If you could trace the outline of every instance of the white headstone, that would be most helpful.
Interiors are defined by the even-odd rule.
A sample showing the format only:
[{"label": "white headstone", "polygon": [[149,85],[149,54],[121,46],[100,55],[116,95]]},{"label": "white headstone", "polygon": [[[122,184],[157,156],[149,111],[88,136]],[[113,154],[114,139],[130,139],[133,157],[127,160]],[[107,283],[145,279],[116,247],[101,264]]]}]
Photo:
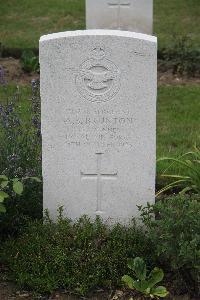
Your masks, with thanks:
[{"label": "white headstone", "polygon": [[55,218],[57,207],[64,205],[67,215],[73,219],[85,214],[94,217],[99,214],[104,220],[128,222],[130,218],[138,214],[137,206],[150,202],[154,202],[156,137],[156,82],[157,42],[155,37],[123,31],[97,30],[88,30],[52,34],[41,37],[40,42],[41,91],[42,105],[42,129],[43,151],[44,208],[48,208]]},{"label": "white headstone", "polygon": [[148,34],[152,34],[153,28],[153,0],[86,0],[86,25],[87,29],[116,29],[125,30],[143,33]]}]

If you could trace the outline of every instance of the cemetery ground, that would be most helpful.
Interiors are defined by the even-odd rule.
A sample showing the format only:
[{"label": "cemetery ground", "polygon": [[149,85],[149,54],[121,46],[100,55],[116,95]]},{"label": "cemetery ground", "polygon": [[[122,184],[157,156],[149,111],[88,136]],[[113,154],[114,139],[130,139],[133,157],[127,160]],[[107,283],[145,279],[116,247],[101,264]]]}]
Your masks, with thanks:
[{"label": "cemetery ground", "polygon": [[[53,0],[45,0],[41,1],[37,0],[14,0],[9,2],[1,0],[0,3],[1,8],[0,13],[0,22],[1,42],[3,47],[10,48],[37,48],[39,37],[43,34],[68,30],[85,29],[85,9],[84,0],[60,0],[59,4]],[[174,38],[173,34],[190,35],[194,43],[198,44],[200,40],[199,34],[200,28],[199,19],[200,9],[198,0],[170,0],[166,1],[154,0],[154,31],[156,36],[158,36],[159,45],[159,49],[167,46]]]},{"label": "cemetery ground", "polygon": [[[93,225],[87,221],[81,221],[72,228],[65,219],[58,227],[46,225],[41,225],[40,221],[27,221],[26,218],[41,219],[42,204],[41,189],[40,183],[32,183],[25,185],[24,193],[20,197],[13,194],[8,204],[7,213],[3,216],[0,231],[5,240],[7,236],[12,236],[11,241],[7,241],[1,249],[2,262],[0,291],[1,299],[48,299],[49,292],[52,299],[80,299],[79,293],[92,299],[128,299],[132,296],[136,299],[143,299],[141,295],[135,294],[124,288],[121,282],[121,276],[128,272],[126,265],[126,260],[134,255],[145,257],[149,269],[156,266],[163,267],[165,274],[165,278],[162,284],[166,286],[170,292],[168,299],[197,299],[199,284],[198,274],[199,262],[198,245],[200,210],[199,203],[199,195],[191,193],[184,197],[175,196],[180,190],[175,189],[162,196],[158,202],[163,202],[163,206],[156,208],[162,218],[158,222],[158,229],[154,236],[150,225],[148,234],[143,234],[143,229],[134,226],[127,231],[123,228],[116,228],[110,232],[100,224]],[[41,177],[41,162],[40,157],[41,147],[38,123],[40,118],[38,89],[37,81],[32,81],[32,86],[28,83],[34,78],[39,78],[39,74],[24,72],[19,61],[12,59],[0,59],[5,71],[5,80],[9,80],[7,86],[2,79],[0,89],[1,105],[7,106],[8,111],[10,128],[1,140],[5,142],[1,144],[1,167],[4,171],[9,166],[7,175],[18,176],[31,175]],[[159,73],[158,101],[157,112],[157,158],[165,156],[179,157],[184,153],[193,150],[194,144],[199,145],[200,122],[199,124],[200,99],[199,76],[194,77],[175,74],[169,71]],[[157,167],[157,190],[168,184],[160,176],[165,168],[169,166],[169,162],[158,162]],[[68,268],[68,262],[72,271],[70,284],[67,272],[62,268]],[[175,164],[171,169],[172,173],[179,174],[180,166]],[[68,251],[70,240],[74,239],[73,249],[71,257]],[[65,278],[67,289],[63,289],[60,277]],[[177,216],[181,216],[174,230],[174,223]],[[143,211],[143,220],[145,224],[145,217],[149,214]],[[18,118],[22,124],[14,125]],[[56,273],[59,279],[55,279],[52,273]],[[26,135],[26,139],[20,139],[21,135]],[[14,148],[15,154],[18,159],[12,156]],[[165,203],[171,207],[168,211]],[[162,255],[157,253],[163,249]],[[15,67],[9,67],[14,63]],[[156,246],[156,252],[152,249]],[[70,261],[64,261],[68,257]],[[23,227],[27,228],[24,233]],[[31,222],[30,226],[25,224]],[[13,105],[9,106],[12,101]]]},{"label": "cemetery ground", "polygon": [[[186,156],[185,166],[167,161],[157,161],[157,171],[156,186],[157,192],[174,179],[161,177],[165,168],[171,174],[189,177],[181,186],[171,189],[157,197],[155,206],[151,206],[141,209],[141,224],[137,225],[133,222],[128,229],[119,225],[110,228],[97,219],[94,223],[84,217],[73,224],[60,213],[57,224],[52,223],[46,214],[45,224],[42,223],[42,183],[30,180],[23,181],[24,189],[21,195],[12,190],[12,181],[4,190],[9,193],[10,198],[6,200],[6,212],[0,215],[0,300],[41,299],[58,299],[67,300],[86,299],[97,300],[101,299],[124,300],[132,299],[139,300],[150,299],[135,290],[127,289],[121,279],[124,274],[134,275],[127,265],[128,258],[142,257],[145,261],[149,272],[155,267],[163,268],[165,278],[159,283],[167,288],[170,293],[165,299],[170,300],[198,300],[200,296],[200,237],[199,233],[200,223],[200,187],[199,152],[193,149],[200,147],[200,78],[198,66],[199,56],[198,51],[200,24],[198,19],[200,9],[199,0],[173,0],[165,1],[155,0],[155,31],[158,36],[160,56],[158,82],[157,127],[157,158],[166,157],[180,158],[185,152],[196,151],[194,156]],[[4,1],[0,0],[0,30],[3,56],[13,54],[14,58],[5,57],[0,59],[0,93],[0,173],[12,178],[21,178],[33,176],[41,177],[41,148],[39,84],[35,79],[39,79],[39,72],[31,70],[34,64],[28,60],[28,71],[23,69],[25,65],[18,59],[26,48],[32,49],[37,57],[38,40],[41,34],[67,30],[83,29],[85,25],[84,0],[60,0],[59,5],[53,0],[28,0],[11,0],[9,5]],[[192,186],[192,190],[180,196],[179,191]],[[184,41],[184,34],[189,35],[189,44]],[[183,38],[176,37],[181,31]],[[173,34],[176,35],[175,42],[173,45]],[[1,192],[3,180],[0,176]]]}]

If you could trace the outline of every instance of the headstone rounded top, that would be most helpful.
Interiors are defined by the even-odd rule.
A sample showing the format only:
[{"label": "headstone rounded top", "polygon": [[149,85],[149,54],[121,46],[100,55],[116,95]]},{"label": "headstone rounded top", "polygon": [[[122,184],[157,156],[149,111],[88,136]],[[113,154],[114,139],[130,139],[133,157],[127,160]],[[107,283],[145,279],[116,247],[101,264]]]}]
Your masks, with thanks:
[{"label": "headstone rounded top", "polygon": [[63,206],[69,218],[74,220],[83,215],[87,215],[93,218],[100,215],[107,223],[120,222],[127,223],[134,217],[139,217],[137,205],[146,205],[147,201],[153,204],[155,197],[156,133],[157,49],[156,38],[152,36],[133,32],[114,30],[86,30],[82,31],[70,31],[52,34],[41,37],[40,44],[40,70],[42,149],[44,208],[47,208],[55,219],[58,207]]},{"label": "headstone rounded top", "polygon": [[133,38],[141,40],[145,40],[147,41],[156,43],[157,41],[157,37],[150,35],[135,32],[116,30],[115,30],[95,29],[93,30],[85,30],[67,31],[63,32],[55,33],[50,34],[41,36],[40,41],[41,42],[50,40],[55,39],[71,37],[84,36],[115,36],[122,37]]}]

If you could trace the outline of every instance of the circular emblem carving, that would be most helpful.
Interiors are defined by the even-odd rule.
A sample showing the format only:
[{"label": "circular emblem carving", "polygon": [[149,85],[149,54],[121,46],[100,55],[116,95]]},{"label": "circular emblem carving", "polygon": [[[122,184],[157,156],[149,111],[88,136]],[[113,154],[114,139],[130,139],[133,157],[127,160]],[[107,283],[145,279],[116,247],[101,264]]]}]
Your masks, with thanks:
[{"label": "circular emblem carving", "polygon": [[96,103],[105,102],[110,100],[118,93],[120,86],[120,71],[114,63],[109,60],[105,58],[105,50],[101,47],[95,47],[92,52],[92,58],[89,59],[83,62],[79,69],[76,79],[76,83],[79,93],[88,100],[92,102],[98,102]]}]

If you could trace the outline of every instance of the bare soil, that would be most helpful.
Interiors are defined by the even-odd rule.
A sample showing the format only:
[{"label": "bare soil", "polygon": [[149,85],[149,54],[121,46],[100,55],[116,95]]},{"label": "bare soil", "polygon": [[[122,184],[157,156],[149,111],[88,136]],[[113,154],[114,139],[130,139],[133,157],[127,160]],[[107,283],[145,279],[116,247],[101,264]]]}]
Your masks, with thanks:
[{"label": "bare soil", "polygon": [[[82,299],[87,300],[147,300],[151,298],[145,298],[136,292],[132,293],[126,290],[118,290],[109,292],[101,290],[97,291],[92,295],[88,297],[84,297],[73,295],[66,291],[65,290],[57,291],[52,294],[48,296],[33,296],[30,292],[26,291],[22,291],[17,290],[16,286],[11,282],[5,281],[0,281],[0,300],[56,300],[78,300]],[[170,295],[165,298],[167,300],[199,300],[199,298],[192,298],[188,294],[176,296]]]},{"label": "bare soil", "polygon": [[158,83],[159,87],[161,85],[200,85],[200,77],[193,77],[181,76],[177,74],[173,74],[171,70],[170,70],[163,72],[159,71],[159,68],[158,71]]},{"label": "bare soil", "polygon": [[26,85],[31,83],[32,79],[37,79],[39,78],[39,74],[35,73],[27,73],[23,70],[19,59],[9,58],[0,58],[0,66],[2,66],[5,72],[5,80],[9,83],[13,83],[21,85]]},{"label": "bare soil", "polygon": [[[35,73],[27,73],[23,70],[19,59],[9,58],[0,58],[0,67],[1,65],[4,69],[5,73],[5,78],[7,82],[21,85],[25,85],[30,84],[32,79],[37,79],[39,78],[39,74]],[[173,74],[172,70],[163,71],[158,62],[158,85],[199,85],[200,83],[200,76],[196,77],[193,77],[181,76],[177,74]]]}]

